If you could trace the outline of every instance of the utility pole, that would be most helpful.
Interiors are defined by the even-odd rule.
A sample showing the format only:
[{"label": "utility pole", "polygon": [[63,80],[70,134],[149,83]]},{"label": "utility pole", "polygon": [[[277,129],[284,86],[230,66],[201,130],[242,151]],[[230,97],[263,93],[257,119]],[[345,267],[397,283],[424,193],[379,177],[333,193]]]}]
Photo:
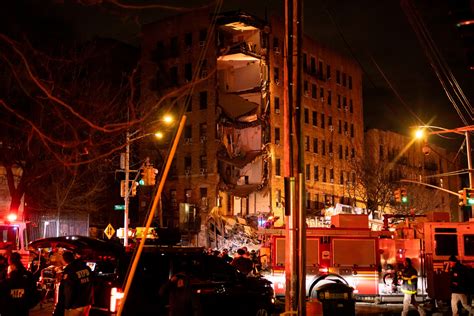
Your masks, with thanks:
[{"label": "utility pole", "polygon": [[128,130],[127,129],[126,136],[126,141],[125,164],[125,180],[126,188],[124,196],[124,247],[128,247],[128,234],[129,214],[129,195],[130,191],[129,184],[130,165],[129,161],[130,157],[130,134]]},{"label": "utility pole", "polygon": [[306,293],[305,286],[306,274],[305,270],[306,256],[306,240],[304,198],[304,183],[303,178],[304,152],[302,147],[301,100],[301,59],[302,37],[302,0],[285,0],[285,37],[284,60],[284,131],[283,135],[284,147],[285,204],[285,281],[286,285],[285,296],[285,311],[290,312],[295,312],[299,315],[305,315],[306,309]]}]

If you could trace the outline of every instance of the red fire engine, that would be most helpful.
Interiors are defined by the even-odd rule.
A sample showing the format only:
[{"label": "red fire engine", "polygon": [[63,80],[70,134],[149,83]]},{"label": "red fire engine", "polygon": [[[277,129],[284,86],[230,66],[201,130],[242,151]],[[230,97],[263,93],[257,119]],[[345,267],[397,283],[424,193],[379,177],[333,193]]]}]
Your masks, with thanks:
[{"label": "red fire engine", "polygon": [[[448,275],[446,268],[449,256],[453,254],[463,263],[474,267],[474,222],[426,222],[411,223],[405,227],[393,232],[387,231],[371,231],[368,227],[368,221],[365,215],[341,214],[332,217],[332,228],[307,228],[306,257],[306,289],[308,290],[319,276],[332,273],[342,276],[354,289],[354,293],[360,299],[394,300],[403,297],[398,287],[392,283],[396,272],[401,266],[406,257],[410,257],[419,274],[418,294],[439,300],[449,299],[449,289],[446,285]],[[270,235],[268,249],[264,247],[261,251],[269,257],[268,265],[272,268],[265,276],[273,282],[276,295],[285,295],[285,229],[266,230]]]},{"label": "red fire engine", "polygon": [[16,215],[13,214],[8,216],[4,219],[0,218],[0,254],[7,255],[12,252],[19,252],[22,257],[22,262],[26,267],[29,262],[29,252],[27,248],[27,235],[26,222],[17,220]]}]

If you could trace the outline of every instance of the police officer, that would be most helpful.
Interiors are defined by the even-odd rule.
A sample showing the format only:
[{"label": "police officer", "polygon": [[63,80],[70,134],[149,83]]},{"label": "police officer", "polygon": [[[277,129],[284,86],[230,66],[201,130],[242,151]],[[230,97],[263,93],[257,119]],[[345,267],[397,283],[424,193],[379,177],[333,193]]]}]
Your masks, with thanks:
[{"label": "police officer", "polygon": [[8,263],[8,271],[7,278],[0,283],[0,296],[1,300],[0,305],[0,314],[3,316],[27,316],[32,303],[32,297],[35,290],[35,286],[32,275],[23,265],[21,262],[21,255],[17,253],[12,253],[9,258]]},{"label": "police officer", "polygon": [[62,257],[66,265],[63,271],[62,278],[59,289],[58,305],[64,309],[64,316],[88,316],[93,302],[93,277],[91,269],[83,262],[79,259],[75,259],[74,254],[70,251],[64,251]]},{"label": "police officer", "polygon": [[469,316],[474,314],[474,309],[468,304],[467,295],[469,292],[469,287],[468,268],[459,262],[455,255],[451,255],[449,258],[450,271],[450,275],[451,281],[450,286],[452,294],[451,296],[451,300],[452,316],[459,316],[458,303],[461,302],[462,306],[469,312]]}]

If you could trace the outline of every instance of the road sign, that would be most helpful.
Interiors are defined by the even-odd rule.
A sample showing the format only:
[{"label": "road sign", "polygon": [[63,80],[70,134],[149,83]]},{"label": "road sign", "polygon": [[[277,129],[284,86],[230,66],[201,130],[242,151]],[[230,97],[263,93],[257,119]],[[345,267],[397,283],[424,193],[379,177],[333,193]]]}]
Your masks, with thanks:
[{"label": "road sign", "polygon": [[107,227],[105,228],[104,232],[108,238],[109,239],[114,235],[115,231],[115,230],[110,223],[109,223]]},{"label": "road sign", "polygon": [[114,205],[114,210],[125,210],[125,205],[121,204],[123,205]]}]

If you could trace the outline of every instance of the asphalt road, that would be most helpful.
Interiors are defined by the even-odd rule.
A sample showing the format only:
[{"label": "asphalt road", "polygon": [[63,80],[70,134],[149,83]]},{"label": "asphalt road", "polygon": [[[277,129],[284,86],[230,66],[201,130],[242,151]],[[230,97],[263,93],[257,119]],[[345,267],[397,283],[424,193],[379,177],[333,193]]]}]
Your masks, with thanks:
[{"label": "asphalt road", "polygon": [[[400,316],[402,309],[402,304],[382,304],[360,303],[356,303],[356,315],[361,316]],[[30,316],[50,316],[52,313],[53,307],[51,303],[48,303],[42,306],[39,305],[30,311]],[[434,312],[427,308],[427,312],[426,315],[439,316],[448,316],[452,315],[450,311],[448,306],[440,306],[438,311]],[[414,310],[408,315],[418,315],[418,313]],[[283,314],[274,314],[274,316],[281,315]],[[307,316],[313,316],[308,314]]]}]

